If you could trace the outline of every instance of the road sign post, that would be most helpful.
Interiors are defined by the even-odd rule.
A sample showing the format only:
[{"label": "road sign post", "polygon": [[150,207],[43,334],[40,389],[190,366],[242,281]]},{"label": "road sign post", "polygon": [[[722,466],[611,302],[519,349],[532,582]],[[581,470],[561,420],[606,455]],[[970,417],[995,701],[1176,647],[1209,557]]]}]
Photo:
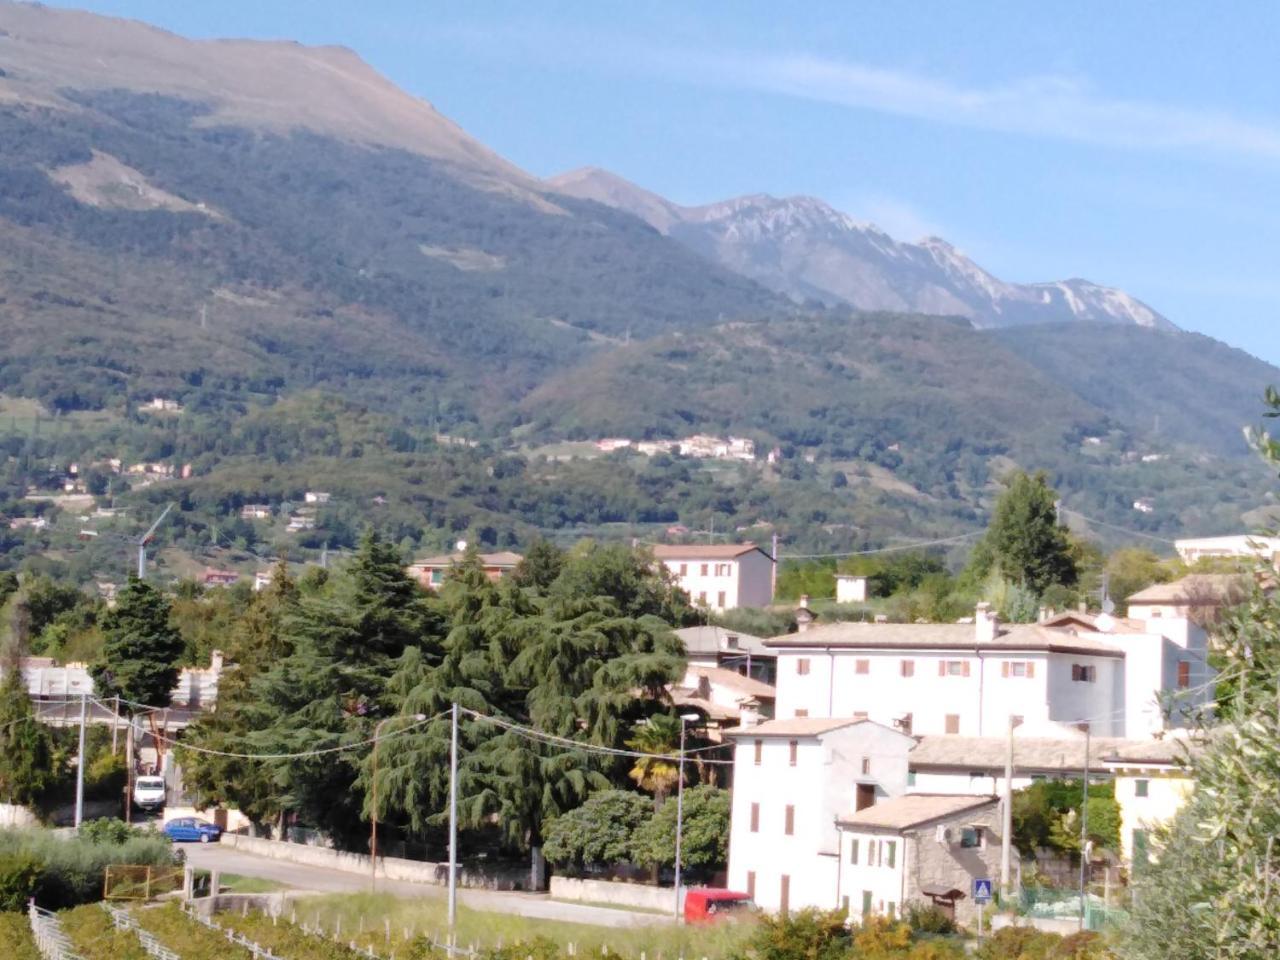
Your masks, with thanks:
[{"label": "road sign post", "polygon": [[974,877],[972,887],[972,897],[978,908],[978,940],[980,944],[983,937],[983,926],[985,907],[992,899],[993,891],[993,881],[989,878],[978,878]]}]

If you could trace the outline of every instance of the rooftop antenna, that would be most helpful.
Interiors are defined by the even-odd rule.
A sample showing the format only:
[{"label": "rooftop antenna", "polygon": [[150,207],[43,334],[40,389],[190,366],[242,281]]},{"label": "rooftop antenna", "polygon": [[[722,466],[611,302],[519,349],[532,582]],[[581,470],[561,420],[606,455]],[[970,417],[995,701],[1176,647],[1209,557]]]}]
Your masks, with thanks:
[{"label": "rooftop antenna", "polygon": [[1109,594],[1109,574],[1103,573],[1101,581],[1101,609],[1103,613],[1109,616],[1114,613],[1116,606]]},{"label": "rooftop antenna", "polygon": [[172,509],[173,504],[169,503],[143,536],[137,541],[138,551],[137,576],[139,580],[145,579],[146,569],[146,547],[154,538],[154,533]]}]

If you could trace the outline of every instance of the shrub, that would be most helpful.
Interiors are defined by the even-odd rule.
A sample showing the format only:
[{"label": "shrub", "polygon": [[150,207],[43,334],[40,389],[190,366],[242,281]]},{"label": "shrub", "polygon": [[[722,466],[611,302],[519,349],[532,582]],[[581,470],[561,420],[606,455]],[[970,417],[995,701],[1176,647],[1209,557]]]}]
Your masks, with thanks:
[{"label": "shrub", "polygon": [[911,904],[907,908],[904,914],[904,919],[914,934],[939,935],[950,935],[957,932],[956,924],[945,912],[935,905]]},{"label": "shrub", "polygon": [[41,864],[37,859],[26,853],[18,853],[0,857],[0,911],[22,911],[34,892],[41,875]]},{"label": "shrub", "polygon": [[842,960],[849,951],[852,941],[851,931],[846,927],[844,913],[837,911],[821,911],[810,909],[796,912],[787,917],[766,916],[761,919],[759,927],[748,943],[748,948],[755,960]]},{"label": "shrub", "polygon": [[612,790],[596,794],[580,807],[550,821],[546,824],[543,851],[547,861],[557,865],[584,866],[588,864],[607,864],[631,862],[633,855],[633,837],[636,830],[653,814],[653,801],[631,791]]},{"label": "shrub", "polygon": [[27,856],[39,865],[39,876],[34,893],[41,906],[52,910],[100,900],[105,868],[112,864],[125,864],[158,866],[175,864],[179,861],[170,842],[162,835],[134,831],[122,842],[113,842],[114,827],[89,827],[90,835],[98,835],[97,842],[78,836],[63,838],[47,830],[0,830],[0,858]]},{"label": "shrub", "polygon": [[77,837],[93,845],[110,844],[121,845],[141,833],[122,821],[117,819],[102,818],[83,822],[78,830]]}]

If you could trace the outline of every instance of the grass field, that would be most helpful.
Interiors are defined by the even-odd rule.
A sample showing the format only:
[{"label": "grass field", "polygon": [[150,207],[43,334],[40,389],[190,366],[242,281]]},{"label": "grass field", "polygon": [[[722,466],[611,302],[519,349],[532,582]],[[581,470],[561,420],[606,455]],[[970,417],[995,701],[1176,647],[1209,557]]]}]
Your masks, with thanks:
[{"label": "grass field", "polygon": [[80,430],[93,431],[120,421],[120,417],[112,411],[74,411],[54,417],[39,401],[26,398],[0,394],[0,435],[29,435],[38,428],[41,435],[55,435],[65,430]]},{"label": "grass field", "polygon": [[288,888],[285,884],[272,880],[256,877],[251,877],[234,874],[222,874],[220,880],[221,892],[246,894],[251,893],[267,893]]},{"label": "grass field", "polygon": [[[459,908],[457,935],[459,946],[474,946],[481,951],[537,940],[550,941],[580,957],[622,956],[639,958],[643,952],[647,959],[721,960],[737,953],[754,926],[748,921],[696,927],[663,924],[641,927],[612,928],[542,920]],[[336,933],[344,943],[352,940],[385,956],[393,951],[398,959],[423,934],[440,943],[447,935],[446,904],[439,900],[410,900],[375,893],[308,898],[291,908],[296,923],[323,930],[331,937]]]},{"label": "grass field", "polygon": [[42,960],[33,939],[29,922],[25,913],[15,912],[0,913],[0,955],[8,960]]}]

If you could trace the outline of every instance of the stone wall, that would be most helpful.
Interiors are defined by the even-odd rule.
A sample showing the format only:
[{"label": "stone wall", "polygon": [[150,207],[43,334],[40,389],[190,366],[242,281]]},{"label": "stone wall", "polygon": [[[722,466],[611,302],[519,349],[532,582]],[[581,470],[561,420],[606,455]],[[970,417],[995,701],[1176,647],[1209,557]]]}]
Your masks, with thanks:
[{"label": "stone wall", "polygon": [[[369,855],[339,851],[324,847],[257,838],[238,834],[224,834],[221,843],[245,853],[306,865],[371,876],[371,867]],[[506,864],[481,866],[459,864],[458,886],[498,890],[530,890],[530,868],[526,865]],[[377,876],[385,879],[441,885],[448,884],[448,864],[379,856]]]},{"label": "stone wall", "polygon": [[671,913],[674,909],[674,893],[673,888],[616,881],[584,879],[554,876],[550,879],[550,894],[553,898],[580,902],[621,906]]},{"label": "stone wall", "polygon": [[[958,843],[943,844],[936,841],[934,827],[907,833],[910,839],[906,875],[906,903],[929,904],[932,900],[920,892],[921,886],[940,885],[964,891],[964,897],[956,901],[956,921],[967,926],[976,926],[977,908],[970,896],[974,878],[990,877],[998,888],[1000,869],[1002,836],[1001,805],[997,803],[957,818],[949,823],[955,831],[962,825],[983,826],[985,843],[979,848],[961,848]],[[987,915],[992,914],[992,907],[987,907]]]}]

